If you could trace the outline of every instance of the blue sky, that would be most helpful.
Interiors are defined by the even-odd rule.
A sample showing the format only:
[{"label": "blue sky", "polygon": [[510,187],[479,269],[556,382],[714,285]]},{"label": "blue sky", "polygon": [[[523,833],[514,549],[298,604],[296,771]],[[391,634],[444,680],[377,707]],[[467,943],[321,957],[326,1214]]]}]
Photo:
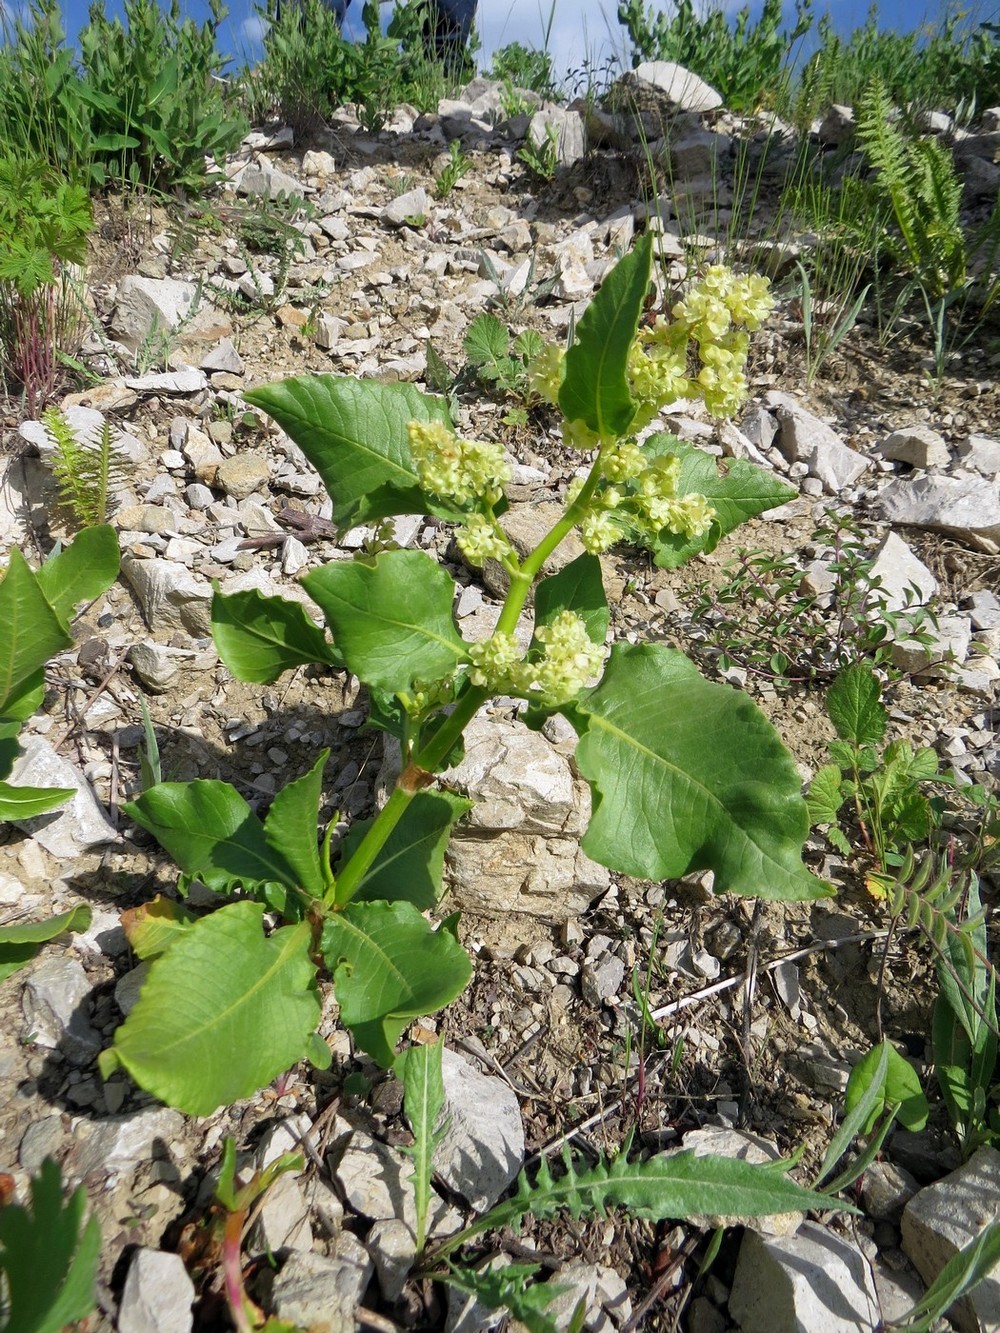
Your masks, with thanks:
[{"label": "blue sky", "polygon": [[[549,47],[557,74],[580,69],[586,59],[599,68],[609,57],[624,56],[627,38],[616,18],[617,0],[554,0]],[[515,40],[527,46],[543,46],[553,0],[479,0],[477,25],[481,40],[480,66],[487,66],[493,50]],[[254,0],[228,0],[230,13],[221,35],[220,46],[240,64],[259,53],[260,20],[256,16]],[[925,23],[938,24],[947,7],[943,0],[891,0],[877,6],[880,26],[906,32]],[[870,6],[867,0],[813,0],[816,13],[829,8],[839,31],[847,33],[864,23]],[[89,0],[62,0],[68,32],[72,36],[85,21]],[[1000,18],[1000,0],[966,0],[962,7],[978,21]],[[359,31],[363,0],[353,0],[348,16],[346,32]],[[183,12],[202,18],[207,13],[203,0],[181,0]],[[121,0],[104,0],[109,13],[121,12]],[[740,0],[727,0],[727,8],[738,9]],[[390,14],[392,4],[384,3],[383,16]],[[753,0],[752,9],[759,10],[761,0]],[[786,7],[791,21],[792,4]]]}]

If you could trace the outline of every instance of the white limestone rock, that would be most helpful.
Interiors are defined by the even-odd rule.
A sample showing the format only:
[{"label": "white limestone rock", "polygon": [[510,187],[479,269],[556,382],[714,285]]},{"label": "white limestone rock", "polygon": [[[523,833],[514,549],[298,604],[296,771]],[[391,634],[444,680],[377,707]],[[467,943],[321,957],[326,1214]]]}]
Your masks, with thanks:
[{"label": "white limestone rock", "polygon": [[132,1258],[122,1294],[117,1323],[119,1333],[189,1333],[193,1326],[192,1307],[195,1296],[194,1286],[179,1255],[151,1249],[139,1249]]},{"label": "white limestone rock", "polygon": [[912,479],[898,479],[889,483],[879,494],[879,504],[890,523],[908,525],[946,532],[991,556],[1000,552],[1000,485],[985,484],[980,478],[926,475]]},{"label": "white limestone rock", "polygon": [[507,1085],[498,1078],[482,1074],[457,1053],[447,1049],[443,1052],[442,1069],[449,1120],[435,1155],[435,1169],[449,1187],[464,1198],[476,1212],[482,1212],[491,1207],[517,1175],[524,1161],[524,1132],[517,1098]]},{"label": "white limestone rock", "polygon": [[927,425],[917,424],[892,432],[882,443],[880,450],[884,457],[903,462],[915,468],[926,470],[932,468],[947,468],[951,460],[950,452],[943,437]]},{"label": "white limestone rock", "polygon": [[878,549],[869,577],[880,580],[875,596],[891,611],[898,611],[910,606],[923,606],[938,592],[938,583],[934,575],[913,552],[907,543],[894,532],[889,532]]},{"label": "white limestone rock", "polygon": [[528,912],[558,922],[581,914],[610,883],[609,872],[582,853],[578,842],[590,819],[590,793],[586,783],[576,777],[570,761],[540,735],[519,724],[505,724],[478,716],[465,732],[465,759],[448,773],[448,780],[465,789],[477,804],[452,835],[448,853],[448,906],[489,913],[508,911]]},{"label": "white limestone rock", "polygon": [[29,736],[22,742],[23,750],[16,760],[8,781],[16,786],[71,789],[74,794],[57,809],[30,819],[12,820],[16,827],[33,837],[52,855],[62,860],[74,860],[90,848],[121,842],[120,835],[108,819],[85,776],[65,758],[56,752],[48,740],[40,736]]},{"label": "white limestone rock", "polygon": [[744,1233],[729,1301],[729,1313],[744,1333],[772,1333],[783,1329],[791,1333],[858,1333],[878,1327],[880,1319],[875,1285],[869,1262],[851,1241],[809,1221],[793,1236],[767,1238],[750,1229]]},{"label": "white limestone rock", "polygon": [[677,110],[699,113],[716,110],[723,104],[721,95],[697,75],[675,62],[657,60],[644,62],[622,76],[621,84],[631,92],[637,91],[641,99],[651,91],[657,101]]},{"label": "white limestone rock", "polygon": [[[1000,1190],[1000,1150],[983,1146],[960,1168],[922,1190],[906,1205],[902,1220],[902,1248],[927,1284],[933,1282],[947,1262],[964,1246],[980,1235],[984,1227],[995,1221]],[[1000,1274],[996,1269],[948,1311],[949,1320],[963,1333],[990,1333],[1000,1327]]]}]

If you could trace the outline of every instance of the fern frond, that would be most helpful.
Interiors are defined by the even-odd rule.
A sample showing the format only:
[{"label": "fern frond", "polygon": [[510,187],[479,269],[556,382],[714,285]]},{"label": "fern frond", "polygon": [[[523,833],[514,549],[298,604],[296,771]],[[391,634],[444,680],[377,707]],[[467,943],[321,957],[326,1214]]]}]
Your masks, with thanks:
[{"label": "fern frond", "polygon": [[968,257],[960,220],[961,184],[949,152],[937,141],[908,130],[905,134],[896,121],[897,111],[881,81],[874,78],[861,101],[858,117],[858,136],[880,185],[889,199],[903,244],[903,254],[896,256],[904,262],[933,300],[940,300],[964,288],[968,277]]},{"label": "fern frond", "polygon": [[113,487],[124,478],[124,460],[114,447],[114,440],[109,423],[105,420],[95,438],[79,437],[63,412],[53,408],[45,412],[41,419],[55,446],[52,464],[53,474],[60,488],[60,502],[82,527],[106,523]]}]

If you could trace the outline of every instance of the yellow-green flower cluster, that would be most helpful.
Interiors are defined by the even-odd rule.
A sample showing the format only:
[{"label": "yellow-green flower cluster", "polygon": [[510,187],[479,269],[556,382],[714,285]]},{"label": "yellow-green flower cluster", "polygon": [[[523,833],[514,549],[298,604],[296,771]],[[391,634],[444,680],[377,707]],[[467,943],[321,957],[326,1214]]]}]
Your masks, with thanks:
[{"label": "yellow-green flower cluster", "polygon": [[544,654],[536,663],[524,664],[530,690],[538,692],[547,705],[559,705],[572,699],[602,671],[605,654],[604,645],[591,642],[583,619],[573,611],[566,610],[559,613],[552,621],[536,630],[536,639],[544,645]]},{"label": "yellow-green flower cluster", "polygon": [[[600,554],[608,550],[633,528],[653,541],[663,530],[692,539],[705,535],[717,513],[703,494],[694,492],[678,496],[677,489],[680,473],[680,459],[670,453],[650,460],[635,443],[626,442],[609,450],[602,460],[602,470],[607,478],[622,483],[599,488],[578,526],[581,542],[590,554]],[[582,479],[576,478],[566,491],[568,504],[576,499],[583,485]]]},{"label": "yellow-green flower cluster", "polygon": [[472,514],[456,532],[455,536],[457,544],[465,557],[473,566],[480,567],[490,558],[502,561],[511,554],[512,549],[504,534],[487,518],[480,514]]},{"label": "yellow-green flower cluster", "polygon": [[746,398],[747,384],[744,372],[749,342],[748,332],[758,329],[775,305],[767,279],[756,275],[738,276],[722,265],[713,265],[689,290],[683,299],[674,305],[675,329],[696,342],[700,369],[692,387],[703,399],[710,413],[716,416],[732,415]]},{"label": "yellow-green flower cluster", "polygon": [[557,406],[562,381],[565,352],[565,348],[558,344],[546,344],[533,360],[529,370],[528,381],[530,390],[544,401]]},{"label": "yellow-green flower cluster", "polygon": [[584,622],[578,614],[567,610],[559,613],[552,621],[536,630],[536,640],[543,645],[543,652],[537,660],[529,662],[522,656],[512,634],[499,632],[483,643],[470,645],[468,651],[470,663],[469,678],[473,685],[501,692],[510,692],[535,698],[549,706],[556,706],[569,701],[601,673],[605,655],[605,646],[591,642]]},{"label": "yellow-green flower cluster", "polygon": [[492,506],[502,497],[504,483],[511,477],[511,468],[500,445],[495,443],[461,439],[441,421],[414,421],[409,421],[407,429],[411,456],[422,488],[435,496],[464,506],[483,503]]},{"label": "yellow-green flower cluster", "polygon": [[652,420],[661,409],[695,393],[687,373],[689,336],[686,327],[677,323],[669,323],[658,316],[653,326],[640,328],[629,350],[627,374],[631,396],[639,408],[631,429],[640,430]]},{"label": "yellow-green flower cluster", "polygon": [[524,665],[523,656],[512,634],[503,632],[496,632],[485,642],[469,645],[468,654],[471,665],[468,673],[469,679],[473,685],[497,691],[517,689],[516,678]]}]

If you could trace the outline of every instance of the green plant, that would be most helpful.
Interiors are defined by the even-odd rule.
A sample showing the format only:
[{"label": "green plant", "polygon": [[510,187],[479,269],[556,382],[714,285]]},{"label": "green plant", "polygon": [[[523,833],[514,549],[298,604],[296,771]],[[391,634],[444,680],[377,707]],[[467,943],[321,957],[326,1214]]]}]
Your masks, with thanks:
[{"label": "green plant", "polygon": [[[701,866],[714,868],[717,890],[780,898],[813,898],[831,891],[800,863],[808,821],[797,772],[776,734],[744,695],[705,681],[684,655],[659,644],[615,646],[604,666],[608,613],[598,554],[629,533],[673,564],[711,547],[746,518],[785,500],[791,490],[763,471],[725,478],[676,457],[671,436],[638,445],[633,435],[666,403],[698,391],[714,412],[739,401],[746,346],[738,326],[755,325],[771,305],[764,284],[715,271],[678,303],[670,330],[638,328],[651,268],[651,237],[617,264],[580,322],[570,349],[547,347],[535,363],[532,387],[561,411],[565,443],[590,453],[590,468],[568,494],[565,511],[532,554],[519,559],[500,525],[508,467],[500,445],[461,440],[452,432],[444,404],[407,385],[308,375],[255,390],[246,397],[286,429],[317,467],[333,500],[333,523],[346,528],[401,513],[427,512],[460,524],[455,539],[471,562],[497,557],[511,580],[495,633],[484,645],[464,642],[453,621],[454,581],[426,552],[395,549],[314,570],[303,582],[334,635],[332,645],[299,605],[249,592],[213,599],[213,632],[221,657],[237,676],[262,683],[304,662],[346,667],[368,686],[374,724],[396,736],[402,751],[401,777],[376,817],[356,823],[335,853],[331,824],[318,847],[316,825],[326,754],[277,796],[262,822],[233,787],[221,782],[162,783],[139,795],[126,809],[175,858],[183,874],[224,895],[239,887],[247,896],[197,920],[177,907],[170,930],[133,947],[153,961],[142,994],[100,1062],[105,1076],[120,1066],[158,1097],[197,1115],[252,1092],[304,1056],[328,1064],[329,1048],[313,1032],[319,1017],[317,965],[333,979],[342,1020],[360,1046],[386,1066],[407,1023],[450,1002],[467,984],[471,969],[452,916],[435,929],[423,915],[437,903],[448,831],[468,806],[435,778],[455,760],[468,721],[496,692],[524,697],[532,723],[561,711],[578,731],[577,763],[595,795],[584,848],[590,855],[631,875],[661,880]],[[587,549],[560,573],[538,580],[544,561],[576,527]],[[687,378],[688,367],[707,366],[725,320],[733,354],[719,377]],[[517,647],[514,632],[534,584],[535,633],[527,656]],[[284,922],[270,934],[264,928],[265,907]]]},{"label": "green plant", "polygon": [[[532,395],[529,380],[530,366],[544,348],[544,341],[538,333],[530,329],[524,331],[511,341],[509,332],[497,317],[485,311],[470,324],[462,344],[468,360],[468,366],[478,384],[502,396],[512,396],[527,404]],[[508,424],[524,424],[520,419]]]},{"label": "green plant", "polygon": [[[74,794],[72,789],[17,786],[7,781],[19,752],[18,735],[21,724],[40,708],[44,693],[44,668],[48,659],[72,645],[69,622],[78,604],[99,597],[112,582],[118,570],[118,543],[111,527],[85,529],[69,547],[55,553],[36,571],[32,571],[18,549],[13,549],[0,588],[0,620],[6,628],[0,639],[0,821],[28,819],[56,808]],[[44,921],[0,927],[0,981],[33,959],[40,945],[67,930],[87,929],[91,909],[82,905]]]},{"label": "green plant", "polygon": [[[840,1192],[861,1177],[878,1155],[896,1119],[908,1130],[916,1131],[923,1128],[928,1118],[929,1108],[915,1070],[888,1041],[882,1041],[856,1064],[850,1074],[845,1094],[844,1119],[829,1145],[813,1188],[823,1187],[831,1196]],[[834,1180],[829,1178],[857,1135],[865,1136],[868,1141],[864,1148]]]},{"label": "green plant", "polygon": [[550,181],[554,178],[559,166],[559,130],[553,123],[547,123],[544,128],[544,139],[534,140],[529,136],[517,154],[517,159],[525,164],[535,177],[544,181]]},{"label": "green plant", "polygon": [[[937,933],[937,976],[940,989],[933,1012],[932,1045],[936,1076],[966,1158],[983,1144],[1000,1142],[1000,1107],[996,1106],[1000,1088],[995,1084],[998,1047],[996,998],[997,974],[989,960],[985,916],[980,899],[978,877],[972,873],[965,892],[951,909],[950,929]],[[955,915],[960,904],[965,909],[961,920]]]},{"label": "green plant", "polygon": [[879,683],[868,663],[856,663],[840,673],[827,694],[827,708],[839,739],[829,744],[833,762],[820,769],[811,783],[808,798],[810,817],[815,825],[828,825],[827,839],[847,856],[852,845],[838,823],[842,807],[849,802],[866,848],[880,870],[899,861],[903,850],[912,843],[925,843],[943,815],[943,800],[927,796],[922,787],[928,783],[947,784],[950,779],[939,771],[937,754],[928,746],[915,751],[906,739],[891,742],[880,752],[876,747],[884,740],[888,718],[881,703]]},{"label": "green plant", "polygon": [[510,97],[518,89],[533,91],[544,99],[554,99],[558,91],[555,83],[552,58],[547,50],[530,49],[515,41],[495,50],[487,77],[504,84]]},{"label": "green plant", "polygon": [[803,128],[832,103],[856,106],[875,79],[883,84],[893,102],[901,106],[956,111],[963,105],[992,106],[1000,92],[1000,67],[995,38],[995,24],[976,22],[970,11],[949,8],[937,29],[924,23],[905,33],[880,25],[879,8],[873,3],[864,24],[843,37],[831,12],[824,13],[817,22],[818,47],[802,67],[793,96],[794,119]]},{"label": "green plant", "polygon": [[10,41],[0,56],[0,145],[23,156],[40,156],[72,181],[91,187],[118,182],[166,190],[202,191],[213,178],[205,158],[217,163],[235,147],[247,127],[242,117],[231,113],[220,77],[224,62],[216,46],[216,34],[225,12],[218,0],[211,0],[208,19],[201,26],[181,17],[177,0],[165,12],[152,0],[125,0],[124,19],[108,20],[102,3],[94,3],[78,38],[78,52],[68,47],[54,0],[33,0],[28,22],[16,19]]},{"label": "green plant", "polygon": [[0,257],[0,372],[7,390],[22,389],[28,412],[33,416],[56,390],[64,370],[60,358],[75,351],[81,340],[81,296],[71,274],[74,267],[83,264],[92,223],[91,206],[86,190],[63,179],[39,159],[24,159],[0,155],[0,233],[6,238]]},{"label": "green plant", "polygon": [[[696,641],[724,673],[734,666],[779,685],[828,680],[859,658],[868,658],[875,666],[888,667],[893,641],[902,638],[920,643],[929,641],[923,625],[929,613],[914,605],[891,611],[877,579],[870,575],[875,562],[859,528],[843,517],[835,516],[815,531],[807,549],[820,560],[833,585],[827,593],[804,590],[801,554],[741,550],[727,567],[725,580],[718,588],[707,584],[700,588],[689,615]],[[745,613],[749,603],[755,608],[751,625]]]},{"label": "green plant", "polygon": [[179,0],[173,0],[166,11],[153,0],[124,0],[124,20],[106,17],[102,0],[91,5],[88,23],[79,34],[81,80],[80,95],[90,109],[97,161],[108,178],[164,191],[174,189],[198,194],[218,178],[218,168],[246,132],[247,124],[241,114],[234,114],[221,78],[224,62],[215,41],[225,13],[221,0],[208,0],[208,18],[200,26],[190,18],[182,18]]},{"label": "green plant", "polygon": [[31,1201],[27,1207],[0,1199],[0,1326],[8,1333],[60,1333],[69,1325],[85,1319],[94,1308],[100,1241],[98,1224],[94,1217],[85,1222],[86,1190],[81,1184],[64,1204],[60,1167],[48,1157],[30,1183]]},{"label": "green plant", "polygon": [[618,21],[626,28],[632,46],[631,59],[634,67],[644,60],[670,60],[692,70],[718,91],[728,109],[750,113],[764,103],[773,105],[776,91],[786,83],[797,43],[810,29],[812,21],[810,0],[796,0],[796,22],[791,31],[783,31],[784,7],[781,0],[765,0],[756,22],[751,22],[751,6],[740,8],[731,27],[728,9],[721,5],[702,10],[691,0],[678,0],[670,15],[649,9],[643,0],[623,0],[618,6]]},{"label": "green plant", "polygon": [[95,438],[79,437],[62,412],[55,408],[45,411],[42,421],[55,446],[52,464],[53,474],[60,488],[60,502],[71,514],[78,525],[86,527],[104,524],[110,511],[111,489],[125,474],[122,456],[116,451],[110,423],[105,419]]},{"label": "green plant", "polygon": [[511,1264],[500,1269],[461,1260],[461,1249],[489,1232],[518,1227],[526,1216],[544,1219],[568,1213],[573,1219],[603,1215],[611,1207],[627,1208],[633,1216],[655,1219],[680,1218],[704,1211],[758,1216],[819,1206],[829,1198],[803,1189],[786,1176],[790,1162],[763,1167],[736,1160],[683,1152],[660,1153],[649,1157],[632,1156],[631,1135],[616,1156],[601,1155],[596,1163],[574,1161],[567,1148],[556,1172],[543,1155],[533,1179],[522,1171],[512,1196],[475,1219],[473,1223],[424,1254],[427,1211],[430,1203],[434,1148],[441,1133],[445,1099],[441,1075],[442,1041],[427,1047],[410,1047],[400,1059],[404,1089],[404,1108],[414,1134],[413,1157],[419,1240],[417,1250],[418,1272],[474,1294],[488,1309],[505,1309],[534,1333],[556,1333],[556,1326],[545,1310],[563,1290],[557,1275],[549,1282],[534,1282],[540,1266]]},{"label": "green plant", "polygon": [[797,262],[796,267],[799,274],[802,323],[805,354],[806,387],[812,388],[822,367],[854,327],[870,289],[870,284],[855,294],[847,287],[840,302],[826,302],[814,308],[812,284],[808,272],[801,262]]},{"label": "green plant", "polygon": [[366,0],[363,11],[366,34],[364,42],[351,42],[342,35],[333,9],[319,0],[302,0],[279,6],[272,0],[257,10],[267,24],[262,62],[243,76],[244,96],[253,114],[276,113],[300,135],[307,135],[326,125],[339,108],[353,102],[361,125],[371,133],[382,128],[392,107],[412,99],[425,109],[443,95],[445,80],[441,67],[428,59],[422,40],[423,24],[422,10],[411,4],[397,6],[386,36],[381,33],[378,5]]},{"label": "green plant", "polygon": [[90,121],[90,112],[80,93],[81,82],[74,51],[67,45],[58,0],[32,0],[27,10],[12,11],[6,8],[0,20],[4,40],[0,47],[0,151],[21,160],[41,160],[72,183],[90,186],[100,174],[95,161],[98,152]]},{"label": "green plant", "polygon": [[472,167],[472,160],[463,153],[460,139],[449,142],[448,159],[435,179],[434,196],[439,201],[447,198],[460,179],[464,177]]}]

